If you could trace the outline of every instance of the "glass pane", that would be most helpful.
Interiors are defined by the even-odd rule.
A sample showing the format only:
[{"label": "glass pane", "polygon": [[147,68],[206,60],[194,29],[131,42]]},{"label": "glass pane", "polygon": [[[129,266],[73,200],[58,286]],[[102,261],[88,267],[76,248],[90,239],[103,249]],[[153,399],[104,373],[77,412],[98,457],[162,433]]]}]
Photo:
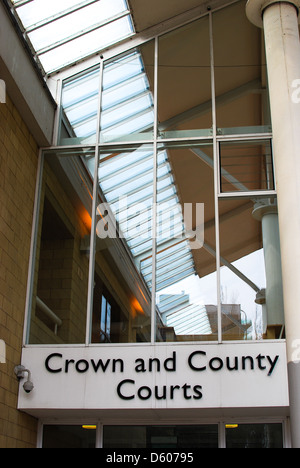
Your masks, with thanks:
[{"label": "glass pane", "polygon": [[163,138],[198,136],[210,136],[212,124],[211,84],[210,65],[209,28],[208,16],[163,36],[159,40],[159,67],[158,90],[158,103],[159,135]]},{"label": "glass pane", "polygon": [[[217,320],[217,290],[215,248],[215,217],[214,184],[212,145],[206,143],[201,146],[177,145],[162,146],[159,152],[158,159],[157,198],[156,271],[157,341],[198,341],[217,340],[218,333]],[[142,267],[147,281],[151,284],[151,271],[146,260]],[[166,171],[162,173],[161,160]]]},{"label": "glass pane", "polygon": [[251,199],[219,201],[220,225],[221,275],[222,331],[224,340],[247,340],[267,338],[283,338],[283,327],[284,323],[283,314],[282,284],[278,220],[276,205],[268,200]]},{"label": "glass pane", "polygon": [[268,89],[264,45],[261,35],[261,31],[250,23],[246,16],[244,2],[238,2],[213,14],[213,26],[215,73],[217,120],[218,134],[231,134],[265,132],[270,132],[270,113],[268,97]]},{"label": "glass pane", "polygon": [[221,262],[221,292],[222,326],[223,340],[242,340],[262,338],[264,325],[263,310],[264,306],[256,303],[256,295],[259,290],[264,290],[266,286],[264,262],[262,246],[261,225],[253,218],[252,213],[254,206],[251,200],[228,200],[219,202]]},{"label": "glass pane", "polygon": [[164,448],[177,449],[182,449],[189,448],[193,449],[210,448],[218,448],[218,425],[205,425],[203,426],[104,426],[104,448],[155,448],[160,449]]},{"label": "glass pane", "polygon": [[77,1],[71,0],[52,0],[48,3],[43,0],[34,0],[23,4],[17,8],[17,12],[40,61],[44,67],[46,73],[56,70],[79,59],[92,54],[131,35],[134,31],[126,0]]},{"label": "glass pane", "polygon": [[275,190],[271,142],[270,140],[262,140],[260,141],[226,142],[220,143],[221,186],[222,193],[239,191],[237,192],[243,192],[265,190]]},{"label": "glass pane", "polygon": [[[113,147],[101,152],[99,171],[99,203],[97,211],[97,232],[94,301],[92,333],[92,342],[120,343],[149,342],[151,338],[151,291],[145,280],[141,266],[142,259],[151,257],[152,247],[153,172],[153,146],[143,145],[123,148],[123,152]],[[94,169],[90,164],[91,175]]]},{"label": "glass pane", "polygon": [[29,340],[29,344],[81,344],[85,341],[89,261],[81,241],[90,236],[91,226],[91,200],[90,195],[91,187],[87,171],[81,163],[81,153],[73,154],[69,158],[67,154],[56,159],[54,154],[48,154],[45,158],[40,207],[35,270]]},{"label": "glass pane", "polygon": [[[102,0],[99,2],[95,2],[87,7],[74,12],[70,15],[65,16],[38,29],[28,34],[31,40],[38,50],[48,47],[74,35],[82,32],[82,30],[93,26],[98,23],[104,23],[123,11],[126,11],[123,0]],[[37,1],[35,0],[34,3],[38,15],[40,8],[36,5]],[[45,18],[46,16],[45,6],[42,10]],[[56,2],[50,1],[52,2],[46,2],[51,4]],[[74,2],[70,5],[74,7]],[[46,5],[43,0],[43,5]],[[31,15],[31,22],[33,18]],[[60,0],[60,6],[62,3]]]},{"label": "glass pane", "polygon": [[60,138],[59,145],[65,145],[96,144],[97,118],[99,102],[99,86],[100,74],[99,67],[97,67],[64,82],[62,94],[62,110],[61,121]]},{"label": "glass pane", "polygon": [[[78,0],[77,1],[71,0],[51,0],[51,2],[45,2],[45,0],[35,0],[32,2],[26,3],[18,8],[18,12],[22,20],[25,27],[29,27],[46,19],[51,18],[66,11],[74,6],[82,4],[82,1]],[[93,11],[93,17],[99,17],[104,21],[116,15],[117,14],[127,10],[127,8],[125,0],[101,0],[101,2],[96,2],[96,5],[92,3],[85,8],[81,10],[82,19],[87,18]],[[71,17],[71,23],[77,17],[78,13],[74,12]]]},{"label": "glass pane", "polygon": [[99,28],[81,36],[52,50],[39,56],[41,62],[44,68],[49,73],[53,72],[73,63],[80,59],[93,54],[117,42],[118,42],[132,34],[132,25],[130,16],[127,16],[105,25]]},{"label": "glass pane", "polygon": [[255,448],[274,449],[283,448],[283,435],[282,424],[228,424],[226,427],[226,448]]},{"label": "glass pane", "polygon": [[151,139],[153,138],[154,114],[153,102],[154,74],[154,43],[150,42],[106,64],[104,70],[102,103],[101,126],[101,141],[105,142],[114,141],[137,141]]},{"label": "glass pane", "polygon": [[51,425],[45,425],[43,428],[43,448],[59,448],[92,449],[96,448],[96,426],[73,426]]},{"label": "glass pane", "polygon": [[50,2],[46,2],[46,4],[44,0],[35,0],[34,2],[30,2],[18,8],[18,13],[22,20],[25,27],[33,26],[31,25],[38,23],[46,18],[49,18],[60,13],[65,10],[74,6],[74,0],[53,0]]}]

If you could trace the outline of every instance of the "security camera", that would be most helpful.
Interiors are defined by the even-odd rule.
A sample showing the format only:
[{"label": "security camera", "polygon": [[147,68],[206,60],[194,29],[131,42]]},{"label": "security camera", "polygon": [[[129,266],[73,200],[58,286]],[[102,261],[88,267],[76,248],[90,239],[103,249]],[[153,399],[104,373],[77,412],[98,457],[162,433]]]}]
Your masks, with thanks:
[{"label": "security camera", "polygon": [[34,388],[34,387],[33,383],[29,380],[25,382],[23,386],[24,391],[29,394]]},{"label": "security camera", "polygon": [[14,371],[18,381],[21,381],[24,377],[24,373],[27,373],[28,375],[27,381],[24,383],[23,388],[26,393],[31,393],[34,388],[34,386],[31,380],[31,372],[23,366],[21,365],[15,367]]}]

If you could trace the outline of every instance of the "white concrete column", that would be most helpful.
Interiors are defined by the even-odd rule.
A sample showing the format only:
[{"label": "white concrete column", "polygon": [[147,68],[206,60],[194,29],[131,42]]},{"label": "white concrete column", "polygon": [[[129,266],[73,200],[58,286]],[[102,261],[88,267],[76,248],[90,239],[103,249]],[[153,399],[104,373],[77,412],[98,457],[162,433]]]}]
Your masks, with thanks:
[{"label": "white concrete column", "polygon": [[280,243],[277,203],[272,203],[267,200],[262,200],[254,206],[253,217],[262,223],[262,230],[264,257],[265,261],[266,285],[266,299],[267,321],[267,325],[276,326],[283,326],[285,321],[284,318],[283,292],[282,285],[282,271],[281,266]]},{"label": "white concrete column", "polygon": [[290,396],[290,409],[292,440],[293,448],[300,448],[300,295],[300,105],[296,96],[300,81],[300,48],[298,22],[300,0],[289,0],[284,2],[261,0],[249,0],[246,9],[248,18],[256,25],[264,28],[273,133],[275,171],[277,184],[279,227],[280,234],[284,303],[288,361]]}]

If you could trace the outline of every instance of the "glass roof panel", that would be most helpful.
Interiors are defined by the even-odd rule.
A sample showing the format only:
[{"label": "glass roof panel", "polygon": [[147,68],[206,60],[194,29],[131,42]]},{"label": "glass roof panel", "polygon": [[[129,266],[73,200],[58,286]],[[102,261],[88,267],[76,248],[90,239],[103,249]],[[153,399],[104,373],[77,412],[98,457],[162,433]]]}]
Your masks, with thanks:
[{"label": "glass roof panel", "polygon": [[153,99],[141,52],[137,49],[128,54],[117,58],[105,65],[103,81],[102,115],[101,118],[101,138],[103,142],[116,141],[125,137],[128,141],[130,135],[140,134],[153,129],[154,119]]},{"label": "glass roof panel", "polygon": [[88,72],[74,80],[65,83],[64,87],[63,100],[63,106],[65,110],[74,105],[78,105],[78,103],[83,101],[91,96],[98,96],[99,90],[99,67],[93,70]]},{"label": "glass roof panel", "polygon": [[138,76],[133,78],[126,81],[125,84],[113,87],[104,92],[102,98],[102,107],[103,111],[104,111],[119,104],[123,101],[124,97],[124,92],[129,99],[130,97],[134,98],[138,96],[145,91],[147,84],[144,76]]},{"label": "glass roof panel", "polygon": [[30,0],[24,3],[17,0],[11,0],[16,12],[33,47],[36,54],[46,73],[50,73],[86,57],[134,34],[133,24],[126,0],[53,0],[49,1],[41,0]]}]

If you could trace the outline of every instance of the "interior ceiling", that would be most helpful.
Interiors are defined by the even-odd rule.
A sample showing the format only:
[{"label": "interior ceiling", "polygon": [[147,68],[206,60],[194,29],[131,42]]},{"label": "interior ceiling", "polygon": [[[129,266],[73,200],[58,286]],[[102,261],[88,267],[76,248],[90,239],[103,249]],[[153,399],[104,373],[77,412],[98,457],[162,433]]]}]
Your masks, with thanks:
[{"label": "interior ceiling", "polygon": [[[151,0],[151,8],[149,8],[149,0],[128,0],[129,6],[132,13],[134,23],[137,34],[147,29],[179,15],[198,7],[207,5],[208,6],[213,3],[206,0]],[[226,3],[221,1],[220,1],[218,3]]]}]

